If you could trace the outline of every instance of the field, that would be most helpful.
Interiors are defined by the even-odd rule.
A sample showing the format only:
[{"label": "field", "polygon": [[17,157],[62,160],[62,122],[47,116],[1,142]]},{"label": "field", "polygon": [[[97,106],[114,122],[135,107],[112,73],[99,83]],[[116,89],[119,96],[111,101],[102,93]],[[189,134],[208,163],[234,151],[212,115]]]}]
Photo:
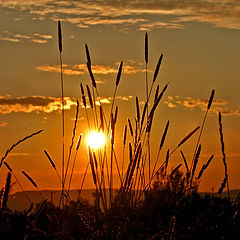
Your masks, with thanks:
[{"label": "field", "polygon": [[[61,186],[61,191],[53,197],[53,193],[47,194],[39,189],[38,183],[31,177],[31,173],[21,170],[25,180],[30,182],[41,198],[41,202],[35,205],[30,193],[24,190],[24,184],[19,181],[16,173],[8,161],[9,154],[20,145],[42,133],[42,129],[24,137],[11,146],[0,160],[0,167],[8,170],[5,183],[0,192],[0,239],[7,239],[170,239],[202,239],[206,236],[210,239],[240,239],[239,220],[240,197],[230,194],[228,165],[225,151],[224,132],[224,122],[221,112],[218,113],[219,140],[221,148],[224,176],[219,175],[222,181],[217,192],[202,194],[198,191],[202,179],[214,159],[214,155],[210,155],[205,163],[200,165],[199,160],[202,149],[201,143],[208,115],[214,102],[215,90],[212,90],[206,103],[205,112],[199,126],[193,127],[191,131],[186,133],[172,150],[165,146],[170,122],[166,122],[162,132],[158,133],[160,141],[157,149],[153,149],[152,138],[152,125],[156,121],[155,117],[168,90],[170,84],[158,85],[158,79],[164,57],[161,53],[153,73],[148,69],[149,57],[148,33],[145,33],[144,43],[145,77],[145,100],[140,100],[139,96],[135,96],[135,115],[128,117],[123,129],[117,129],[117,123],[123,121],[118,114],[119,109],[115,103],[124,67],[124,62],[120,61],[109,109],[105,109],[95,77],[89,47],[85,44],[87,67],[90,80],[89,84],[80,83],[80,96],[76,103],[76,113],[73,123],[70,146],[66,146],[66,112],[67,98],[64,93],[64,66],[62,57],[63,47],[61,22],[58,20],[58,44],[60,64],[61,108],[61,126],[62,136],[60,149],[62,154],[61,165],[57,165],[48,150],[44,149],[45,159],[56,176]],[[73,193],[78,196],[73,197],[72,179],[74,175],[83,135],[78,135],[76,130],[79,124],[79,109],[83,107],[88,124],[88,131],[92,134],[88,139],[88,145],[85,149],[88,156],[88,162],[84,169],[83,178],[79,180],[81,186]],[[24,210],[15,211],[8,208],[10,194],[13,183],[18,184],[21,188],[26,201],[26,205]],[[90,173],[94,185],[93,202],[89,203],[83,196],[86,173]],[[187,159],[181,147],[187,142],[191,142],[193,149],[193,155],[192,159]],[[174,154],[179,154],[182,162],[169,169],[169,163]],[[193,135],[196,141],[192,142]]]}]

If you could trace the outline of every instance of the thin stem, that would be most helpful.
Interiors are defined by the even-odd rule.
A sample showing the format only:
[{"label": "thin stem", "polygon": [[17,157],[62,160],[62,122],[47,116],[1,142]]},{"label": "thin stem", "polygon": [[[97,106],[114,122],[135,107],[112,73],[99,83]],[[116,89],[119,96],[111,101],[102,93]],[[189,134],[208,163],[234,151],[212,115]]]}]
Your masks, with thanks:
[{"label": "thin stem", "polygon": [[[64,124],[65,126],[64,113],[64,91],[63,76],[62,59],[62,55],[60,51],[60,58],[61,74],[61,91],[62,107],[62,193],[63,195],[64,183],[64,165],[65,167],[64,158],[64,135],[65,131]],[[64,201],[63,204],[64,206]]]},{"label": "thin stem", "polygon": [[80,195],[82,191],[83,186],[87,172],[89,164],[89,161],[87,165],[87,166],[85,170],[85,171],[81,185],[79,193],[79,198],[80,200]]},{"label": "thin stem", "polygon": [[68,192],[69,194],[72,179],[74,169],[77,155],[78,151],[78,149],[75,153],[74,159],[71,172],[69,182],[67,193]]},{"label": "thin stem", "polygon": [[199,145],[201,136],[202,136],[202,134],[205,123],[208,111],[208,109],[207,109],[204,116],[202,124],[199,135],[195,148],[192,161],[191,164],[190,171],[190,173],[193,165],[193,163],[194,159]]},{"label": "thin stem", "polygon": [[22,191],[26,197],[30,204],[31,206],[32,202],[29,197],[28,195],[23,188],[21,184],[14,173],[12,172],[14,171],[11,172],[16,180]]}]

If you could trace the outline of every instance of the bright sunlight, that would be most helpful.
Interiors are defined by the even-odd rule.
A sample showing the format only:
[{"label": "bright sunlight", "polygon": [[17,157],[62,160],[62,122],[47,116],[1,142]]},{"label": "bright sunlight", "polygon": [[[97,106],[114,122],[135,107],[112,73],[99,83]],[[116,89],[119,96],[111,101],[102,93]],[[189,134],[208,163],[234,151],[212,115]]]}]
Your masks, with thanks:
[{"label": "bright sunlight", "polygon": [[87,145],[91,147],[92,148],[96,149],[102,147],[105,143],[106,141],[105,136],[102,132],[92,131],[94,132],[90,132],[87,139]]}]

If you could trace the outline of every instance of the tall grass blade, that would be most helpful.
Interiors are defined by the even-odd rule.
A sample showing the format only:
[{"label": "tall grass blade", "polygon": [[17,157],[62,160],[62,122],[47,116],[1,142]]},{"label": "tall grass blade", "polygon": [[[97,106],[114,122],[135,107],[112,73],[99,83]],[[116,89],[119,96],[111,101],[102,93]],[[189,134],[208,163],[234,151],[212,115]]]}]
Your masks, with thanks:
[{"label": "tall grass blade", "polygon": [[5,160],[8,155],[16,146],[30,138],[36,135],[37,135],[43,131],[44,130],[40,130],[38,131],[33,133],[27,136],[22,139],[21,139],[14,144],[8,149],[7,150],[2,158],[1,157],[0,167],[0,169],[2,165],[4,160]]},{"label": "tall grass blade", "polygon": [[44,150],[44,154],[45,153],[47,157],[50,162],[50,163],[55,170],[56,170],[56,166],[51,157],[47,151],[48,150]]},{"label": "tall grass blade", "polygon": [[62,53],[62,48],[63,50],[62,43],[62,36],[61,23],[59,19],[58,21],[58,40],[59,52]]},{"label": "tall grass blade", "polygon": [[[64,177],[65,159],[65,124],[64,107],[64,87],[63,72],[62,55],[63,46],[62,45],[62,34],[61,23],[59,19],[58,24],[58,42],[59,50],[60,64],[61,70],[60,74],[61,86],[61,91],[62,109],[62,182],[64,182]],[[62,186],[62,193],[63,195],[63,190],[64,186]],[[63,201],[63,205],[64,207],[64,203]]]},{"label": "tall grass blade", "polygon": [[11,167],[9,166],[7,162],[4,162],[4,164],[11,173],[13,172]]},{"label": "tall grass blade", "polygon": [[143,124],[146,113],[147,108],[148,104],[148,102],[146,102],[144,106],[141,120],[141,130],[143,125]]},{"label": "tall grass blade", "polygon": [[35,188],[39,188],[38,187],[35,181],[24,171],[22,171],[23,175],[25,175],[25,176],[31,183]]},{"label": "tall grass blade", "polygon": [[165,167],[165,171],[167,171],[168,164],[169,158],[169,149],[168,149],[166,154]]},{"label": "tall grass blade", "polygon": [[7,162],[4,162],[4,164],[7,168],[12,174],[16,180],[22,191],[26,197],[30,204],[31,206],[32,204],[32,203],[29,197],[25,191],[24,190],[21,184],[14,173],[12,169]]},{"label": "tall grass blade", "polygon": [[128,123],[131,136],[133,136],[133,129],[130,119],[128,117]]},{"label": "tall grass blade", "polygon": [[80,87],[81,91],[82,99],[84,107],[86,108],[86,100],[84,90],[82,83],[80,83]]},{"label": "tall grass blade", "polygon": [[91,80],[93,87],[96,88],[96,82],[94,76],[92,72],[91,65],[88,63],[87,62],[87,66]]},{"label": "tall grass blade", "polygon": [[136,109],[137,121],[139,124],[140,120],[140,115],[139,102],[138,97],[136,97]]},{"label": "tall grass blade", "polygon": [[183,164],[179,164],[176,168],[174,168],[170,175],[169,174],[170,178],[172,178],[175,173],[177,172],[182,165]]},{"label": "tall grass blade", "polygon": [[6,209],[9,194],[10,190],[11,177],[11,173],[9,172],[7,176],[6,181],[4,192],[2,204],[2,211],[4,211],[5,207]]},{"label": "tall grass blade", "polygon": [[146,31],[145,36],[145,62],[147,65],[148,61],[148,34]]},{"label": "tall grass blade", "polygon": [[159,88],[160,88],[158,84],[155,94],[154,100],[154,104],[155,103],[158,97],[159,92]]},{"label": "tall grass blade", "polygon": [[203,120],[200,131],[198,139],[196,145],[193,156],[193,160],[191,166],[192,167],[193,162],[198,148],[202,134],[204,126],[206,121],[207,115],[212,103],[214,96],[215,92],[214,88],[211,92],[211,95],[210,95],[207,107]]},{"label": "tall grass blade", "polygon": [[199,145],[198,150],[195,157],[193,164],[193,166],[191,174],[191,179],[193,179],[196,168],[199,158],[201,150],[201,145]]},{"label": "tall grass blade", "polygon": [[[222,186],[221,187],[224,188],[227,182],[227,184],[228,198],[230,202],[230,193],[228,179],[228,174],[226,158],[225,149],[224,141],[223,136],[222,119],[221,112],[219,112],[219,116],[218,120],[219,124],[219,129],[220,139],[221,145],[222,157],[223,162],[225,171],[225,176],[224,180]],[[222,188],[218,189],[220,190]]]},{"label": "tall grass blade", "polygon": [[114,116],[114,122],[116,123],[117,122],[118,110],[118,106],[116,106]]},{"label": "tall grass blade", "polygon": [[123,145],[126,146],[126,142],[127,132],[127,125],[125,125],[124,128],[124,132],[123,141]]},{"label": "tall grass blade", "polygon": [[88,99],[89,99],[89,103],[92,109],[94,108],[92,107],[94,107],[91,93],[90,89],[88,85],[86,85],[87,89]]},{"label": "tall grass blade", "polygon": [[204,171],[206,170],[214,156],[215,155],[211,155],[211,156],[205,165],[204,163],[198,175],[198,181],[200,179]]},{"label": "tall grass blade", "polygon": [[91,167],[92,175],[94,184],[96,185],[97,183],[96,173],[94,167],[93,157],[92,152],[89,146],[88,148],[89,158],[89,162]]},{"label": "tall grass blade", "polygon": [[221,185],[218,191],[218,194],[221,194],[226,186],[227,181],[228,177],[228,175],[225,175],[225,176],[222,183],[221,184]]},{"label": "tall grass blade", "polygon": [[199,125],[197,128],[196,128],[185,137],[183,138],[171,153],[170,156],[182,145],[197,131],[200,127]]},{"label": "tall grass blade", "polygon": [[76,131],[78,119],[79,111],[79,103],[77,99],[76,114],[74,124],[72,136],[71,143],[69,150],[69,152],[66,168],[65,174],[63,182],[63,187],[64,187],[66,180],[68,172],[70,162],[72,151],[73,146],[75,137],[76,135]]},{"label": "tall grass blade", "polygon": [[160,55],[162,56],[160,56],[156,67],[155,70],[153,77],[153,84],[155,82],[158,75],[161,63],[163,58],[163,54]]},{"label": "tall grass blade", "polygon": [[215,90],[213,89],[210,96],[207,108],[207,110],[209,110],[212,104],[215,92]]},{"label": "tall grass blade", "polygon": [[44,196],[43,196],[41,191],[39,189],[35,181],[24,171],[22,171],[23,175],[30,181],[32,185],[36,188],[43,200],[44,201],[45,200]]},{"label": "tall grass blade", "polygon": [[120,81],[122,70],[123,65],[123,61],[120,62],[122,63],[120,63],[118,72],[116,80],[116,88],[118,86]]},{"label": "tall grass blade", "polygon": [[183,152],[180,150],[181,155],[183,159],[187,172],[188,173],[190,173],[189,169],[186,158]]},{"label": "tall grass blade", "polygon": [[159,148],[161,150],[164,144],[166,137],[169,126],[169,120],[168,120],[164,130],[164,132],[162,136]]},{"label": "tall grass blade", "polygon": [[200,127],[199,125],[198,127],[197,127],[185,137],[183,138],[177,146],[179,147],[187,141]]},{"label": "tall grass blade", "polygon": [[85,44],[85,48],[87,60],[87,62],[91,67],[91,62],[90,55],[89,51],[88,46],[89,45]]}]

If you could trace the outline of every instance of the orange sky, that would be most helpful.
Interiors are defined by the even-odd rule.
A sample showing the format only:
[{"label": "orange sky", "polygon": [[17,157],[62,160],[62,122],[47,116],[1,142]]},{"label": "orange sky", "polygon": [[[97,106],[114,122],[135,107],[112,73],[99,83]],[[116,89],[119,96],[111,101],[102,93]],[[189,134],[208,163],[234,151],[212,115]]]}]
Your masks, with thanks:
[{"label": "orange sky", "polygon": [[[181,139],[202,122],[208,99],[212,89],[216,90],[214,101],[208,116],[201,141],[202,147],[198,170],[212,154],[216,155],[200,183],[200,190],[209,191],[213,188],[218,190],[224,175],[218,129],[218,111],[222,111],[224,136],[229,172],[230,188],[240,188],[238,179],[240,154],[239,149],[240,130],[239,123],[240,110],[239,93],[240,20],[239,15],[240,4],[232,0],[184,1],[168,1],[164,0],[142,1],[68,1],[44,0],[39,2],[34,0],[0,1],[0,49],[1,53],[0,98],[0,141],[1,145],[0,152],[2,156],[9,147],[21,138],[38,130],[43,129],[41,134],[19,145],[6,159],[27,190],[33,188],[21,174],[22,170],[28,172],[36,181],[41,189],[60,188],[59,180],[42,151],[46,148],[53,158],[60,172],[61,169],[61,99],[59,57],[57,43],[57,20],[61,18],[63,34],[64,93],[67,101],[66,116],[66,136],[65,141],[67,158],[70,144],[75,115],[76,99],[80,100],[80,111],[77,129],[77,136],[83,132],[83,140],[78,155],[76,169],[73,180],[73,188],[79,187],[88,160],[85,140],[88,130],[85,111],[82,105],[79,83],[91,84],[86,65],[84,43],[88,44],[92,61],[92,68],[96,81],[104,110],[108,116],[113,94],[115,81],[120,61],[124,61],[123,71],[115,103],[120,108],[116,128],[116,142],[115,146],[119,163],[122,158],[122,143],[123,127],[129,117],[134,124],[135,112],[135,96],[139,97],[141,112],[145,99],[144,35],[147,30],[149,37],[149,80],[150,82],[159,57],[163,53],[164,57],[154,90],[159,83],[161,90],[168,81],[169,86],[157,110],[152,128],[151,145],[153,160],[166,122],[171,121],[164,148],[160,156],[162,162],[168,149],[173,150]],[[198,133],[181,147],[190,163],[192,157]],[[183,161],[178,150],[170,159],[170,169]],[[0,170],[0,181],[2,186],[7,173],[4,165]],[[93,187],[92,179],[89,171],[85,187]],[[21,190],[14,184],[14,191]],[[129,158],[127,150],[125,160]],[[92,111],[88,109],[90,117]]]}]

